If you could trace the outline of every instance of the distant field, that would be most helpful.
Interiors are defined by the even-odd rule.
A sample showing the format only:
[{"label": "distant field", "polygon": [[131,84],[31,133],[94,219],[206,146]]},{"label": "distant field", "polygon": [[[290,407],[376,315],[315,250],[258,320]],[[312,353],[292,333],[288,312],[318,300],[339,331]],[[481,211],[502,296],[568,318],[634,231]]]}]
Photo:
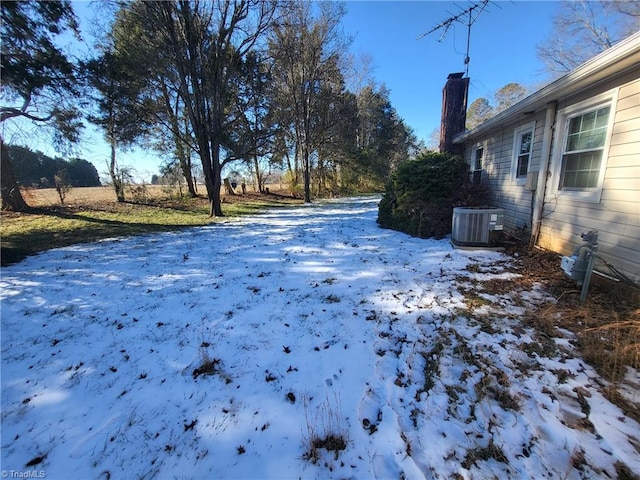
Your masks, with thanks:
[{"label": "distant field", "polygon": [[[66,195],[64,205],[77,206],[116,202],[116,196],[112,186],[103,186],[101,187],[80,187],[72,188]],[[163,185],[146,185],[142,187],[137,186],[132,189],[127,189],[125,193],[127,201],[136,201],[168,199],[168,197],[181,196],[178,189]],[[22,189],[23,195],[28,204],[33,207],[40,207],[56,205],[60,205],[60,200],[58,194],[54,188],[46,189]],[[204,186],[200,185],[197,192],[202,196],[206,196],[206,190]],[[279,185],[269,185],[270,191],[275,193],[280,191]],[[247,184],[247,192],[254,193],[253,187]],[[223,188],[220,192],[224,198],[225,193]],[[187,191],[185,186],[182,193]]]},{"label": "distant field", "polygon": [[[107,203],[116,201],[116,196],[114,190],[111,186],[104,186],[102,187],[82,187],[72,188],[66,195],[64,203],[68,205],[83,205],[97,203]],[[60,205],[60,200],[58,194],[52,187],[47,189],[29,189],[23,190],[23,194],[27,202],[30,206],[37,207],[55,205]],[[156,199],[165,198],[172,193],[178,193],[169,187],[158,185],[148,185],[144,187],[146,195],[150,198]],[[126,193],[127,200],[132,200],[134,196],[133,192],[129,190]]]},{"label": "distant field", "polygon": [[[31,210],[24,212],[1,211],[0,228],[0,264],[5,265],[17,262],[30,255],[50,249],[83,242],[95,241],[100,239],[172,230],[204,225],[221,220],[209,217],[209,203],[202,190],[198,199],[181,196],[178,191],[155,185],[136,191],[126,191],[126,203],[118,203],[112,187],[93,187],[73,188],[68,192],[63,206],[55,189],[28,189],[23,191],[24,197]],[[262,194],[248,190],[246,195],[222,195],[222,210],[227,217],[244,215],[270,207],[299,204],[300,200],[291,196]]]}]

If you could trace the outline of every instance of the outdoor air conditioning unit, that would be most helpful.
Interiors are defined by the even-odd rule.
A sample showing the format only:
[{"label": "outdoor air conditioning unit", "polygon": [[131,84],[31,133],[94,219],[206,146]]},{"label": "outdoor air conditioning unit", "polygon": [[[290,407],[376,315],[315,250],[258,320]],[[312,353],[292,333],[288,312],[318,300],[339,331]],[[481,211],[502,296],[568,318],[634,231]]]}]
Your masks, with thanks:
[{"label": "outdoor air conditioning unit", "polygon": [[495,244],[498,238],[498,232],[503,230],[504,213],[503,209],[495,208],[456,207],[453,209],[452,232],[452,242],[454,246],[481,247],[491,246]]}]

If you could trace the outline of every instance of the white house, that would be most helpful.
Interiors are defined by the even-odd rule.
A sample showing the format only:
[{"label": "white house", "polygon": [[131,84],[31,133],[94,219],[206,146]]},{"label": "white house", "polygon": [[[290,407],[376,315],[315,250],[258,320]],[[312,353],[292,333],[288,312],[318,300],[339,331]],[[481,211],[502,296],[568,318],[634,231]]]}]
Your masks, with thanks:
[{"label": "white house", "polygon": [[[599,231],[599,253],[601,258],[635,281],[640,283],[640,31],[475,128],[452,136],[453,145],[469,162],[474,180],[485,184],[489,190],[488,205],[504,209],[505,230],[538,246],[566,255],[582,244],[581,233],[594,230]],[[604,262],[596,262],[595,269],[605,273],[609,270]]]}]

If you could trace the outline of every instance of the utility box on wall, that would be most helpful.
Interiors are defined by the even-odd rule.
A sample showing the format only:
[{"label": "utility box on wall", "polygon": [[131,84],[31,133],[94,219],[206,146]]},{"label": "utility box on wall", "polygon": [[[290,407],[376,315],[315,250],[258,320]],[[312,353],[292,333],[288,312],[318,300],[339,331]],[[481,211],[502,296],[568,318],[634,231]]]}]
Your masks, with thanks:
[{"label": "utility box on wall", "polygon": [[504,209],[496,208],[457,207],[453,209],[452,230],[452,243],[456,246],[481,247],[486,247],[495,245],[499,237],[499,232],[503,230],[504,220]]},{"label": "utility box on wall", "polygon": [[527,174],[526,181],[526,187],[525,185],[526,190],[531,191],[535,191],[537,187],[538,173],[539,172],[530,172]]}]

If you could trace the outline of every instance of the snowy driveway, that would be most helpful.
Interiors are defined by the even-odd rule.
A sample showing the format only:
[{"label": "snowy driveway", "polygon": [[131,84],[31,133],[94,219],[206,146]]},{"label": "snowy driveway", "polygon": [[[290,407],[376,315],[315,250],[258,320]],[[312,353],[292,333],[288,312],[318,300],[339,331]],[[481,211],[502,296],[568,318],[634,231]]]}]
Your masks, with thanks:
[{"label": "snowy driveway", "polygon": [[[421,240],[376,226],[377,198],[359,198],[277,210],[235,221],[180,232],[105,241],[51,251],[2,270],[2,470],[9,476],[46,474],[46,478],[112,479],[129,478],[441,478],[586,478],[616,476],[615,465],[640,466],[638,425],[603,398],[594,385],[595,372],[575,356],[568,339],[551,340],[543,349],[534,331],[521,325],[517,317],[545,296],[541,289],[524,290],[509,265],[510,259],[496,252],[454,250],[447,241]],[[513,291],[501,296],[482,294],[483,281],[512,281]],[[328,450],[313,440],[331,435],[345,439],[344,449]]]}]

